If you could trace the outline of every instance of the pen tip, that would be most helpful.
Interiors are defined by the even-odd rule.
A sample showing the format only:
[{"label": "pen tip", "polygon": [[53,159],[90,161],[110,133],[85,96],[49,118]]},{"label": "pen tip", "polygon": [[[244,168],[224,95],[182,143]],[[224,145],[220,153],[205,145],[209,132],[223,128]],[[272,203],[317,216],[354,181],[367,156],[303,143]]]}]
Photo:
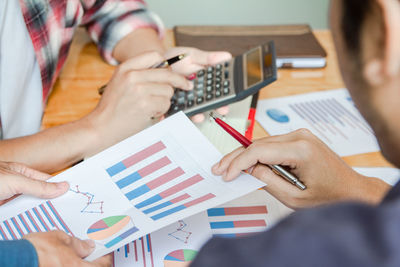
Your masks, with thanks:
[{"label": "pen tip", "polygon": [[216,119],[213,114],[213,112],[211,112],[210,111],[209,116],[215,120],[216,120]]},{"label": "pen tip", "polygon": [[181,60],[187,56],[187,54],[183,54],[179,55],[179,60]]}]

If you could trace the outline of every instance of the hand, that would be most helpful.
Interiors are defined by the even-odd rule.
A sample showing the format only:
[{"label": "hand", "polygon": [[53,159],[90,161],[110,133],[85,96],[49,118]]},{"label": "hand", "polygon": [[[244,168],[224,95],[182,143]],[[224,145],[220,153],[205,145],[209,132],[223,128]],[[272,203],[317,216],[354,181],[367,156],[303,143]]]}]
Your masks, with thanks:
[{"label": "hand", "polygon": [[38,256],[39,266],[42,267],[75,266],[111,266],[112,258],[111,254],[102,257],[92,262],[88,262],[82,259],[89,255],[94,249],[96,244],[91,240],[87,240],[83,241],[74,237],[72,237],[61,231],[51,231],[53,232],[37,233],[32,233],[24,236],[24,239],[30,241],[35,248]]},{"label": "hand", "polygon": [[63,194],[68,190],[69,186],[67,182],[55,183],[44,182],[52,176],[32,169],[22,164],[14,163],[0,162],[0,206],[21,194],[24,194],[42,198],[52,198],[57,197]]},{"label": "hand", "polygon": [[[200,50],[196,48],[186,47],[175,47],[168,50],[164,55],[166,59],[182,54],[186,54],[187,57],[171,66],[172,70],[175,72],[188,76],[201,70],[211,65],[215,65],[219,63],[227,61],[232,59],[232,55],[228,52],[218,51],[213,51],[209,52]],[[198,123],[203,122],[205,118],[204,114],[198,114],[192,117],[193,122]],[[225,106],[215,110],[221,115],[227,115],[229,112],[229,107]]]},{"label": "hand", "polygon": [[[222,175],[226,181],[230,181],[239,175],[241,171],[251,168],[250,173],[267,184],[264,189],[291,208],[300,208],[313,206],[338,201],[352,200],[365,201],[371,203],[378,203],[389,190],[390,186],[378,179],[365,177],[354,171],[321,141],[307,130],[302,129],[289,134],[264,138],[256,141],[246,149],[240,148],[227,155],[217,164],[212,169],[216,175]],[[307,186],[306,190],[302,191],[276,174],[263,164],[276,164],[286,166]]]},{"label": "hand", "polygon": [[180,88],[186,90],[192,89],[193,84],[180,74],[175,73],[168,69],[149,69],[150,67],[163,61],[165,59],[156,52],[149,52],[130,59],[118,66],[113,76],[108,84],[96,109],[89,115],[89,119],[94,128],[99,140],[93,150],[99,150],[109,146],[127,137],[144,129],[152,124],[152,118],[158,118],[167,112],[170,106],[170,100],[174,92],[173,88]]}]

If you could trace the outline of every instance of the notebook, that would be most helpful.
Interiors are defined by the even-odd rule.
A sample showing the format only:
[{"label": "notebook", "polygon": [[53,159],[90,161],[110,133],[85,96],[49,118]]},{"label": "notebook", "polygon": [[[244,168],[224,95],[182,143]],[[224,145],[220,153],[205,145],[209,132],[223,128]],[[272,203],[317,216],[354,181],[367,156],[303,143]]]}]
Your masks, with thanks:
[{"label": "notebook", "polygon": [[231,52],[233,56],[239,55],[258,45],[263,44],[271,40],[275,42],[277,57],[277,66],[280,68],[321,68],[326,66],[326,59],[327,53],[318,41],[312,31],[310,25],[260,25],[258,26],[178,26],[174,27],[174,31],[175,41],[177,46],[189,46],[196,47],[203,50],[222,50]]}]

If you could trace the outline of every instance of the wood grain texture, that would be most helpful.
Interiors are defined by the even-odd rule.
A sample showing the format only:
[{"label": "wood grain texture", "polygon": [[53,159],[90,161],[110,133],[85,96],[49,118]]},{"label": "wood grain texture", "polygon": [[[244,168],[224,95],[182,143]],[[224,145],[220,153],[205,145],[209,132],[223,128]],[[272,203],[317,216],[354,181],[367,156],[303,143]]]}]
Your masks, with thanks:
[{"label": "wood grain texture", "polygon": [[[76,120],[84,116],[94,109],[100,98],[96,90],[109,80],[115,67],[106,64],[100,57],[95,45],[91,41],[83,29],[79,29],[73,41],[70,53],[65,66],[49,98],[44,114],[42,128],[48,128]],[[278,81],[263,89],[260,94],[260,99],[279,97],[340,88],[344,87],[339,71],[334,47],[331,35],[329,31],[315,31],[316,36],[328,53],[327,67],[323,69],[311,70],[279,70],[278,75]],[[391,166],[382,156],[380,153],[371,153],[342,158],[349,164],[353,166]],[[268,135],[260,125],[256,123],[254,131],[254,138],[260,138]],[[167,47],[173,46],[174,44],[172,31],[168,31],[165,38],[164,42]]]}]

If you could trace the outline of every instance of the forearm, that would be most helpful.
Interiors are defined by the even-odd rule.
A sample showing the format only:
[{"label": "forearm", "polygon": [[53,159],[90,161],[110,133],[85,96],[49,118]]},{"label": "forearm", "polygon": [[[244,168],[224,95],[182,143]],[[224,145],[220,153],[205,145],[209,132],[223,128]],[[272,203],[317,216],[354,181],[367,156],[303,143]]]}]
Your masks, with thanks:
[{"label": "forearm", "polygon": [[5,161],[18,162],[23,163],[31,167],[45,172],[52,173],[58,171],[75,163],[87,156],[95,150],[98,142],[97,137],[89,119],[87,117],[78,121],[55,127],[42,131],[36,134],[24,137],[0,141],[0,160]]},{"label": "forearm", "polygon": [[118,42],[113,51],[113,56],[118,62],[123,62],[130,58],[140,54],[144,52],[156,51],[162,54],[166,51],[157,33],[154,29],[150,28],[142,28],[134,31]]},{"label": "forearm", "polygon": [[37,254],[34,247],[29,241],[25,240],[20,240],[16,241],[0,241],[0,266],[30,266],[34,267],[38,266],[38,261]]}]

